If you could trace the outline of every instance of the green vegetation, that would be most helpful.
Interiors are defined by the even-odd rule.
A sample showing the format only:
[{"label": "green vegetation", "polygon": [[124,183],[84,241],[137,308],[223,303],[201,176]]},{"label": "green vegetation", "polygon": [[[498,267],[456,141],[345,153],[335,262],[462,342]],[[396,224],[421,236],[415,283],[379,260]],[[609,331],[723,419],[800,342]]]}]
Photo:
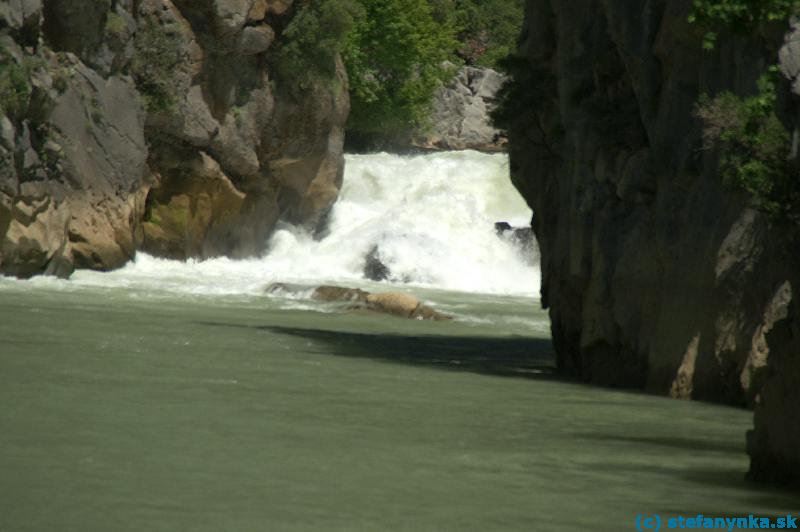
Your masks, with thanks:
[{"label": "green vegetation", "polygon": [[125,36],[127,29],[126,21],[118,14],[114,12],[110,12],[108,15],[105,26],[105,33],[116,38],[121,38]]},{"label": "green vegetation", "polygon": [[31,93],[31,87],[29,81],[32,68],[30,64],[24,62],[20,65],[11,54],[0,48],[0,113],[16,118],[22,116],[27,108]]},{"label": "green vegetation", "polygon": [[726,29],[737,32],[751,32],[761,24],[774,21],[785,21],[792,15],[800,12],[800,0],[694,0],[692,11],[689,16],[689,22],[697,24],[706,30],[703,45],[706,49],[714,49],[719,29]]},{"label": "green vegetation", "polygon": [[390,137],[399,136],[412,129],[425,123],[434,91],[452,72],[445,62],[453,58],[453,51],[457,45],[453,28],[434,19],[432,10],[427,0],[375,0],[364,3],[365,15],[358,23],[349,37],[344,57],[350,79],[352,108],[349,124],[350,131],[363,135]]},{"label": "green vegetation", "polygon": [[515,49],[524,15],[524,0],[429,0],[437,21],[454,26],[458,43],[457,54],[468,64],[497,68],[502,66],[498,63]]},{"label": "green vegetation", "polygon": [[523,15],[523,0],[355,0],[326,0],[315,2],[296,3],[296,13],[283,32],[274,59],[276,75],[293,90],[308,90],[317,82],[335,79],[335,56],[341,52],[348,72],[352,109],[348,126],[351,136],[372,139],[391,140],[401,138],[412,130],[426,125],[430,105],[436,89],[453,74],[457,65],[463,63],[494,67],[515,45]]},{"label": "green vegetation", "polygon": [[[696,114],[704,123],[703,137],[706,148],[718,147],[720,158],[720,172],[725,183],[748,192],[758,208],[776,217],[800,222],[800,175],[798,171],[796,154],[792,155],[792,144],[789,133],[777,114],[777,84],[780,69],[773,65],[757,82],[757,93],[749,97],[741,97],[726,91],[712,98],[704,95],[699,99]],[[788,20],[791,16],[800,12],[800,0],[695,0],[688,21],[706,30],[702,46],[709,51],[715,47],[719,31],[724,30],[745,34],[755,32],[765,23]]]},{"label": "green vegetation", "polygon": [[163,28],[148,19],[140,25],[135,38],[135,46],[136,52],[131,64],[131,71],[138,87],[144,98],[146,107],[149,112],[168,112],[173,109],[177,98],[174,77],[174,71],[181,61],[181,49],[178,40],[170,33],[168,28]]},{"label": "green vegetation", "polygon": [[704,123],[704,140],[707,148],[718,147],[720,151],[720,168],[723,179],[726,183],[744,190],[751,194],[758,208],[773,215],[781,217],[796,218],[800,215],[800,180],[794,163],[789,159],[791,148],[790,135],[775,113],[777,67],[773,68],[758,80],[758,94],[744,99],[729,92],[724,92],[711,99],[704,95],[698,104],[697,113]]},{"label": "green vegetation", "polygon": [[316,1],[306,0],[298,3],[297,12],[282,33],[281,44],[277,51],[274,64],[277,77],[285,83],[289,82],[291,90],[308,90],[320,81],[332,81],[335,76],[337,55],[343,51],[348,34],[362,13],[360,5],[356,0],[330,0]]}]

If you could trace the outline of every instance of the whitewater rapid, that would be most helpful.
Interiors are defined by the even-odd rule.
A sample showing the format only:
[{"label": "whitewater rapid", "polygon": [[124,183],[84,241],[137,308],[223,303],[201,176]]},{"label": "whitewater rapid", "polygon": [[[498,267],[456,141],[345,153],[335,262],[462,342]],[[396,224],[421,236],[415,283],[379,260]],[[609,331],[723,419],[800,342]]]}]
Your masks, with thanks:
[{"label": "whitewater rapid", "polygon": [[538,263],[507,238],[497,237],[494,222],[507,221],[513,226],[528,226],[532,213],[510,182],[507,156],[502,154],[484,154],[466,151],[410,156],[387,154],[347,155],[344,182],[339,199],[332,210],[326,235],[317,241],[306,230],[283,224],[274,232],[262,257],[246,260],[216,259],[182,262],[154,258],[142,253],[124,268],[108,273],[76,271],[69,282],[74,286],[116,287],[198,294],[243,294],[262,293],[265,286],[274,282],[313,284],[330,283],[376,287],[364,278],[365,257],[374,249],[391,274],[381,285],[398,285],[474,293],[535,296],[539,288]]}]

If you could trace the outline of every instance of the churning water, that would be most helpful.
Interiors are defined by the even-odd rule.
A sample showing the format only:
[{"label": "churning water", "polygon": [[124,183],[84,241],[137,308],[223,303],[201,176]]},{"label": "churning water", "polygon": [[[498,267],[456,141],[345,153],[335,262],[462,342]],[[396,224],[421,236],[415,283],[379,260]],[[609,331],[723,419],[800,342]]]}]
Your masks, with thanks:
[{"label": "churning water", "polygon": [[319,240],[298,227],[282,226],[273,234],[266,253],[258,259],[235,261],[224,258],[183,262],[158,259],[142,254],[126,267],[112,273],[76,272],[71,281],[73,286],[116,286],[146,290],[152,289],[195,294],[253,294],[274,281],[312,284],[329,283],[365,285],[364,265],[371,252],[389,269],[388,283],[454,291],[502,295],[533,296],[539,292],[539,274],[533,250],[521,247],[509,234],[497,236],[494,222],[505,221],[514,226],[527,226],[533,214],[509,181],[507,156],[465,151],[415,156],[380,154],[347,156],[345,178],[340,197],[332,211],[326,235]]}]

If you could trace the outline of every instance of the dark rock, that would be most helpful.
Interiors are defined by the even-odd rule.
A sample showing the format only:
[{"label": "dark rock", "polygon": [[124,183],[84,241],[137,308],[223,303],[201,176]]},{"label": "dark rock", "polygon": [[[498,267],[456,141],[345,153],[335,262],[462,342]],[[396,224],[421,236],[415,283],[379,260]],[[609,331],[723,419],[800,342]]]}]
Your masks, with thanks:
[{"label": "dark rock", "polygon": [[508,231],[512,230],[512,226],[507,222],[502,221],[504,222],[496,222],[494,225],[494,229],[495,227],[496,234],[501,235]]},{"label": "dark rock", "polygon": [[364,277],[374,281],[383,281],[389,279],[391,273],[389,269],[381,260],[378,246],[374,246],[367,255],[365,259],[364,271]]},{"label": "dark rock", "polygon": [[[710,400],[738,405],[756,402],[756,428],[750,443],[754,477],[798,476],[800,436],[797,431],[798,350],[793,338],[800,315],[779,310],[787,304],[781,286],[800,286],[797,229],[777,228],[768,217],[749,208],[747,196],[721,183],[715,152],[703,150],[702,125],[694,113],[700,93],[752,95],[757,80],[780,53],[783,73],[796,83],[800,62],[795,37],[769,31],[755,36],[721,34],[712,53],[702,48],[702,33],[686,21],[693,2],[559,2],[528,0],[526,22],[516,80],[519,98],[512,103],[509,131],[512,180],[536,213],[533,226],[541,252],[542,304],[549,309],[559,369],[593,383],[637,388],[678,397]],[[797,132],[797,103],[786,98],[778,111],[785,123]]]}]

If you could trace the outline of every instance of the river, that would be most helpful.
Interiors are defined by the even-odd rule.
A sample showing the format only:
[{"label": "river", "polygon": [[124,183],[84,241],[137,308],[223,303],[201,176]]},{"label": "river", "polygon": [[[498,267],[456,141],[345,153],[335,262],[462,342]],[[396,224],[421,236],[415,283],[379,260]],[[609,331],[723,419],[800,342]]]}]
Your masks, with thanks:
[{"label": "river", "polygon": [[[287,225],[275,232],[264,257],[243,261],[223,259],[178,263],[141,255],[124,269],[108,273],[78,271],[71,279],[0,280],[0,530],[118,531],[393,530],[634,530],[636,514],[775,515],[800,510],[796,495],[747,484],[744,438],[753,414],[738,409],[589,387],[555,378],[547,317],[537,301],[539,267],[512,240],[495,235],[495,220],[523,226],[532,215],[508,182],[506,156],[462,152],[410,157],[382,154],[349,156],[344,186],[324,239]],[[434,323],[343,311],[339,306],[311,301],[307,291],[264,292],[275,281],[311,287],[326,282],[369,289],[409,291],[456,319]],[[364,259],[375,249],[390,273],[386,282],[364,280]]]}]

